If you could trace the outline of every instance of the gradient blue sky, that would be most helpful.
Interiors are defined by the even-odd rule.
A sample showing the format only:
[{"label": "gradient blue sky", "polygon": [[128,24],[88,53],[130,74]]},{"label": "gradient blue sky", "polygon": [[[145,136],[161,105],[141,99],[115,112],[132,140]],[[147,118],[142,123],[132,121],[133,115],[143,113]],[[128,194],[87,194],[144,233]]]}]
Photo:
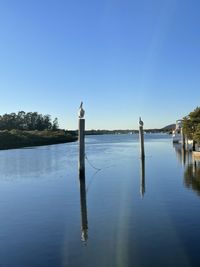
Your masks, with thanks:
[{"label": "gradient blue sky", "polygon": [[20,111],[36,111],[58,117],[60,126],[69,129],[77,129],[77,109],[82,99],[86,113],[86,124],[88,129],[127,129],[133,129],[138,127],[138,117],[142,116],[146,128],[161,127],[171,123],[187,114],[200,104],[200,14],[200,1],[186,0],[103,0],[99,1],[93,0],[54,0],[0,0],[0,114]]}]

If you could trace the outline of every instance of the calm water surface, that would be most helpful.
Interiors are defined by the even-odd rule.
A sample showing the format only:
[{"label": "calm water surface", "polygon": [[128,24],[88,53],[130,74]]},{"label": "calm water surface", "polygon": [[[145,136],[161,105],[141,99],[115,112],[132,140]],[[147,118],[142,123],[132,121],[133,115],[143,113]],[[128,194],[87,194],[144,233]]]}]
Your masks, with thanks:
[{"label": "calm water surface", "polygon": [[77,166],[78,152],[77,143],[65,144],[33,148],[0,151],[0,267],[40,267],[81,266],[94,267],[163,266],[199,266],[200,262],[200,169],[199,163],[193,164],[190,155],[182,152],[179,146],[173,147],[170,136],[153,134],[145,136],[145,145],[146,155],[145,162],[141,162],[139,158],[138,135],[117,135],[87,136],[86,141],[86,169],[85,184],[79,182]]}]

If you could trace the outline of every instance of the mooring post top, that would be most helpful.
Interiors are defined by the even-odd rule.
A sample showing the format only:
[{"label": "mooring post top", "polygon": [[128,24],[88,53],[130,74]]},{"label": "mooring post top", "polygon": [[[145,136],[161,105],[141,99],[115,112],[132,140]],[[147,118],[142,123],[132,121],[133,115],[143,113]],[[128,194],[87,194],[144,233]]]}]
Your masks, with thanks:
[{"label": "mooring post top", "polygon": [[83,102],[81,102],[78,113],[78,117],[81,119],[83,119],[85,114],[85,112],[83,108]]},{"label": "mooring post top", "polygon": [[139,125],[142,126],[143,126],[144,123],[143,122],[141,119],[141,117],[139,117]]}]

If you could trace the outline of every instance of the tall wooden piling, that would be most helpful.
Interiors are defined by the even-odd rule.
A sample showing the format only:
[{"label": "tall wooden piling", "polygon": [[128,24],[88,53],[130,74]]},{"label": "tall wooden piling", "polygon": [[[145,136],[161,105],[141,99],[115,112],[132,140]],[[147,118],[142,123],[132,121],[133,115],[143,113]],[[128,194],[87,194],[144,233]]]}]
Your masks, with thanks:
[{"label": "tall wooden piling", "polygon": [[144,137],[143,124],[143,120],[142,122],[141,118],[139,118],[139,133],[140,147],[140,154],[141,158],[144,158],[145,157],[144,144]]},{"label": "tall wooden piling", "polygon": [[79,171],[80,177],[83,176],[84,176],[85,172],[85,119],[79,119]]},{"label": "tall wooden piling", "polygon": [[183,134],[183,130],[181,127],[181,131],[182,145],[182,149],[185,150],[186,148],[186,140],[184,132]]},{"label": "tall wooden piling", "polygon": [[84,118],[85,112],[83,108],[83,102],[81,102],[81,105],[80,105],[78,114],[79,118],[78,132],[79,146],[79,177],[85,177],[85,120]]}]

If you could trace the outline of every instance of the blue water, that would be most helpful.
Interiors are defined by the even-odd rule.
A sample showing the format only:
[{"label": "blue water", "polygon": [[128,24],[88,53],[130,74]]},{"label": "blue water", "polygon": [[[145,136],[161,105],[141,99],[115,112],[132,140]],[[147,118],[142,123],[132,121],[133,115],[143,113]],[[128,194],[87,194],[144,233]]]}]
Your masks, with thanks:
[{"label": "blue water", "polygon": [[122,267],[135,266],[199,266],[200,258],[199,242],[200,238],[200,167],[198,162],[194,164],[190,154],[182,152],[179,146],[174,147],[170,135],[145,134],[145,162],[141,162],[139,155],[138,135],[114,135],[86,136],[86,165],[85,184],[79,181],[78,172],[78,143],[73,143],[41,147],[0,151],[0,267],[28,267],[93,266],[97,267],[118,266]]}]

